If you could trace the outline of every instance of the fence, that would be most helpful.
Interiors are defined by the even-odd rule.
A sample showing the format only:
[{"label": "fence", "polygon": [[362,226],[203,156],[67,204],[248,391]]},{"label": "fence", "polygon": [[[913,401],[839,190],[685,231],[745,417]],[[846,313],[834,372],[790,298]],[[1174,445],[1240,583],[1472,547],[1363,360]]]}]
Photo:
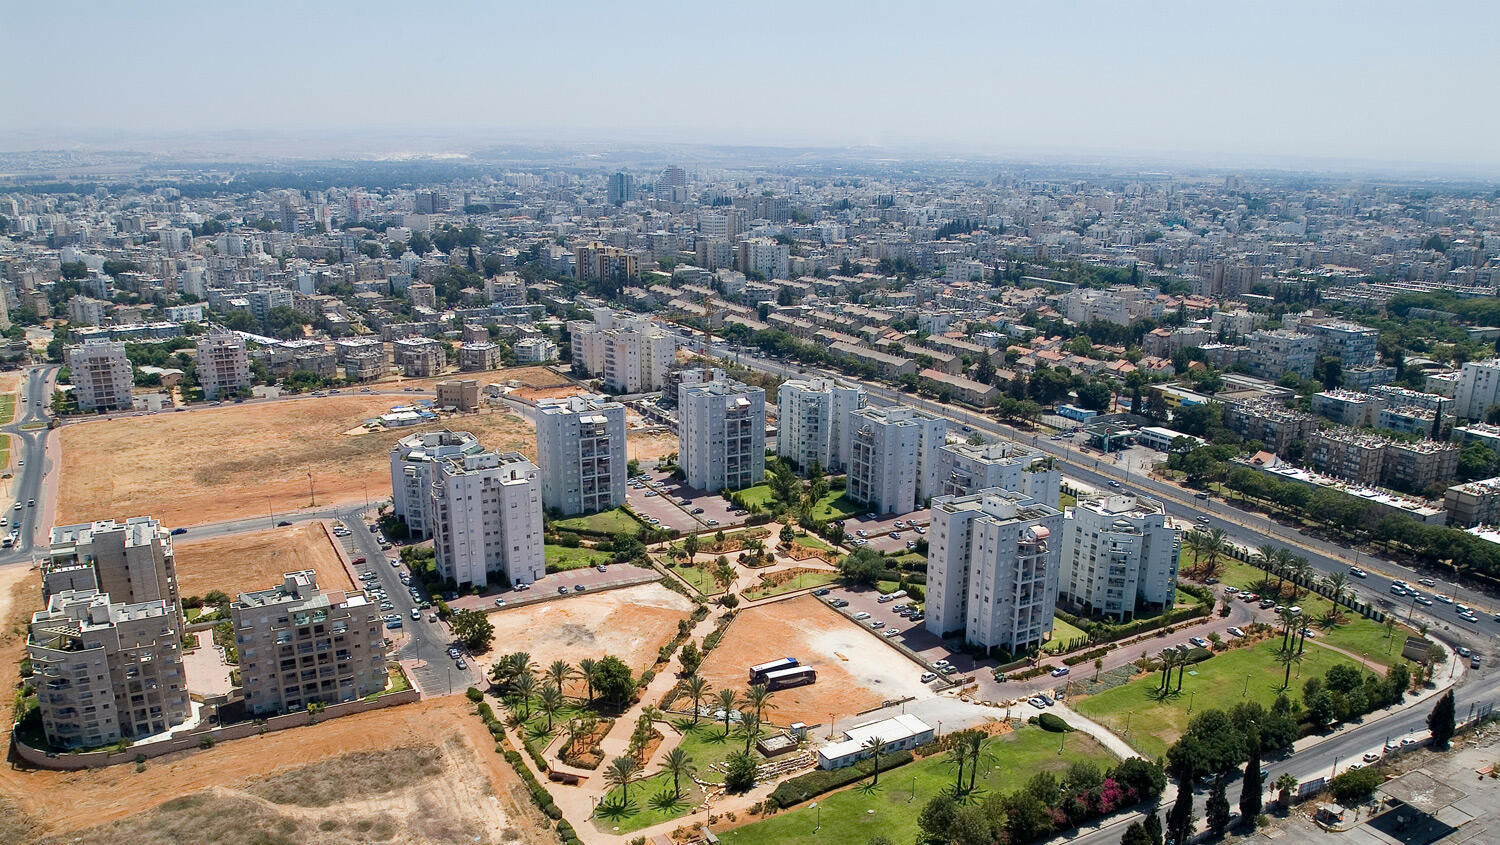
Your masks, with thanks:
[{"label": "fence", "polygon": [[[13,750],[18,757],[37,768],[69,771],[100,767],[158,757],[177,752],[200,748],[205,737],[215,742],[239,739],[311,724],[310,715],[304,711],[267,718],[263,721],[243,722],[216,728],[198,728],[158,741],[134,745],[122,751],[106,750],[75,753],[56,753],[34,748],[23,743],[12,729]],[[315,717],[319,721],[415,702],[420,699],[420,694],[415,688],[370,699],[329,705]]]}]

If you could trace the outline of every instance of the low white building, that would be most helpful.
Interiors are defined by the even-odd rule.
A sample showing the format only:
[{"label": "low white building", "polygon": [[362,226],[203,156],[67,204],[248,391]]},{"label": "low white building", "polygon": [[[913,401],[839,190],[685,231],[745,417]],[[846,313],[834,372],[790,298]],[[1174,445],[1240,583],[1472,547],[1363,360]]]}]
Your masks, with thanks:
[{"label": "low white building", "polygon": [[843,739],[829,744],[818,749],[818,768],[823,769],[835,769],[850,766],[871,756],[870,741],[877,738],[883,742],[883,753],[912,749],[932,741],[935,735],[934,729],[914,715],[902,714],[897,716],[856,726],[843,732]]}]

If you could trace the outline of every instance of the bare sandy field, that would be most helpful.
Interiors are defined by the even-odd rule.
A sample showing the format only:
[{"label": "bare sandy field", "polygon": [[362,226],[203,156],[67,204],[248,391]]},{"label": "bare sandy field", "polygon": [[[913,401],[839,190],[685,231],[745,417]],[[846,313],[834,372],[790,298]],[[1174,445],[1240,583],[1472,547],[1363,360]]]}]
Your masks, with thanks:
[{"label": "bare sandy field", "polygon": [[693,605],[686,597],[653,583],[581,595],[504,610],[488,615],[495,629],[493,651],[476,657],[476,665],[487,666],[503,654],[525,650],[542,669],[560,658],[576,666],[580,659],[616,655],[637,673],[653,665],[659,648],[676,635],[678,621],[688,617]]},{"label": "bare sandy field", "polygon": [[196,541],[180,538],[173,543],[180,594],[184,596],[202,596],[216,588],[233,597],[244,591],[265,589],[280,584],[283,573],[305,569],[315,569],[320,588],[331,590],[350,590],[354,586],[336,551],[333,539],[321,523],[313,523]]},{"label": "bare sandy field", "polygon": [[546,367],[538,366],[526,366],[474,372],[452,372],[438,377],[418,378],[408,378],[398,375],[392,375],[370,383],[366,386],[388,389],[392,387],[417,387],[430,392],[437,382],[450,380],[475,379],[481,384],[517,382],[525,388],[546,388],[559,387],[572,384],[569,380]]},{"label": "bare sandy field", "polygon": [[62,524],[147,514],[174,528],[309,507],[309,479],[318,506],[380,500],[390,496],[389,449],[407,434],[452,426],[473,432],[486,446],[499,451],[517,449],[535,457],[535,431],[522,417],[508,413],[472,414],[428,424],[356,436],[343,434],[400,402],[392,396],[354,395],[237,406],[65,425],[61,430],[62,468],[58,522]]},{"label": "bare sandy field", "polygon": [[921,668],[866,631],[830,609],[810,595],[743,610],[729,628],[719,647],[710,653],[699,672],[717,688],[744,689],[748,684],[748,667],[784,657],[793,657],[817,670],[817,681],[810,685],[776,691],[773,700],[777,706],[768,717],[779,725],[802,720],[810,724],[826,723],[830,716],[843,718],[901,697],[931,695],[919,681]]},{"label": "bare sandy field", "polygon": [[21,369],[8,370],[0,371],[0,394],[9,393],[18,393],[21,386],[25,379],[26,371]]},{"label": "bare sandy field", "polygon": [[149,762],[142,773],[127,765],[76,773],[6,770],[0,773],[0,795],[28,810],[45,843],[172,843],[213,841],[230,845],[271,842],[294,843],[410,842],[419,845],[458,842],[555,842],[528,801],[523,783],[493,749],[493,742],[461,697],[447,697],[240,740]]},{"label": "bare sandy field", "polygon": [[638,431],[627,432],[627,458],[639,460],[654,460],[678,451],[678,439],[676,435],[666,432],[652,434]]}]

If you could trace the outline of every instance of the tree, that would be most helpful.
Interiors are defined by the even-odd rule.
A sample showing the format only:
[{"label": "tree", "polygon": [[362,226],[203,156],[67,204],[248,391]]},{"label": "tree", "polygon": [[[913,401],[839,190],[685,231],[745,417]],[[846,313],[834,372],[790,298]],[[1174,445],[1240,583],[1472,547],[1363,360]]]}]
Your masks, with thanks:
[{"label": "tree", "polygon": [[794,529],[789,525],[783,525],[779,533],[779,538],[781,543],[786,546],[790,546],[796,535]]},{"label": "tree", "polygon": [[682,776],[690,776],[696,773],[696,768],[690,755],[679,746],[668,753],[663,760],[663,771],[670,773],[673,780],[673,795],[680,798],[682,794],[679,781]]},{"label": "tree", "polygon": [[553,729],[554,717],[566,705],[566,700],[559,687],[552,683],[547,683],[542,689],[538,696],[538,707],[547,717],[547,728],[549,732]]},{"label": "tree", "polygon": [[947,764],[956,767],[956,778],[954,790],[955,795],[964,789],[964,771],[970,756],[970,750],[967,743],[960,741],[954,743],[948,753]]},{"label": "tree", "polygon": [[733,792],[745,792],[754,786],[756,770],[755,762],[750,755],[736,751],[732,753],[726,758],[724,772],[724,781],[726,790]]},{"label": "tree", "polygon": [[702,701],[706,698],[711,685],[706,679],[695,673],[688,676],[683,682],[684,690],[693,702],[692,724],[696,725],[699,720]]},{"label": "tree", "polygon": [[567,681],[577,677],[577,671],[566,661],[560,659],[552,662],[546,672],[547,676],[560,692]]},{"label": "tree", "polygon": [[840,561],[838,565],[842,579],[854,584],[872,584],[877,581],[886,568],[886,560],[880,553],[867,547],[860,547]]},{"label": "tree", "polygon": [[683,549],[690,560],[696,555],[699,549],[700,542],[697,534],[690,534],[683,540]]},{"label": "tree", "polygon": [[480,653],[488,650],[493,640],[494,628],[484,613],[477,610],[459,610],[450,615],[450,625],[454,635],[471,653]]},{"label": "tree", "polygon": [[745,753],[749,754],[759,734],[761,721],[752,710],[742,710],[741,715],[741,729],[745,739]]},{"label": "tree", "polygon": [[691,676],[695,674],[700,666],[703,659],[703,654],[695,641],[689,640],[682,648],[679,653],[679,661],[683,675]]},{"label": "tree", "polygon": [[739,696],[731,689],[725,688],[718,691],[716,702],[721,711],[724,724],[724,737],[729,736],[731,716],[735,711],[735,707],[739,702]]},{"label": "tree", "polygon": [[534,675],[527,671],[516,677],[512,685],[513,694],[519,701],[523,719],[529,719],[531,700],[537,688],[537,681]]},{"label": "tree", "polygon": [[1102,413],[1108,412],[1113,398],[1113,389],[1108,383],[1098,380],[1093,380],[1076,390],[1080,405],[1087,409]]},{"label": "tree", "polygon": [[1140,822],[1133,822],[1127,828],[1122,837],[1120,845],[1151,845],[1151,839],[1143,826]]},{"label": "tree", "polygon": [[919,827],[929,840],[947,840],[955,818],[959,809],[959,805],[952,796],[945,792],[940,792],[924,805],[918,817]]},{"label": "tree", "polygon": [[1188,842],[1194,823],[1192,779],[1179,779],[1180,787],[1176,798],[1168,813],[1166,827],[1170,837],[1176,842]]},{"label": "tree", "polygon": [[1276,662],[1283,664],[1285,668],[1284,679],[1281,689],[1285,690],[1290,687],[1290,674],[1293,665],[1301,662],[1303,657],[1302,653],[1290,648],[1284,648],[1275,655]]},{"label": "tree", "polygon": [[1290,803],[1291,792],[1298,787],[1299,783],[1298,779],[1289,773],[1283,773],[1277,777],[1273,784],[1278,794],[1278,802],[1284,810]]},{"label": "tree", "polygon": [[578,667],[581,679],[585,681],[588,699],[591,703],[594,697],[594,677],[598,666],[598,662],[591,658],[585,658],[580,660]]},{"label": "tree", "polygon": [[634,680],[630,669],[623,661],[613,656],[606,656],[597,662],[593,675],[593,688],[601,698],[618,706],[622,706],[629,701],[634,689]]},{"label": "tree", "polygon": [[1230,806],[1226,796],[1226,786],[1224,776],[1215,777],[1205,808],[1205,821],[1211,833],[1215,836],[1221,836],[1227,827],[1230,819]]},{"label": "tree", "polygon": [[1144,826],[1152,845],[1164,845],[1164,835],[1160,818],[1154,811],[1147,813]]},{"label": "tree", "polygon": [[1431,732],[1433,747],[1439,750],[1445,750],[1449,748],[1451,740],[1456,730],[1456,708],[1453,694],[1451,689],[1439,699],[1428,716],[1427,723]]},{"label": "tree", "polygon": [[628,791],[629,785],[639,779],[640,773],[640,764],[634,756],[626,755],[614,759],[604,773],[605,781],[612,786],[619,787],[622,791],[623,802],[629,803]]},{"label": "tree", "polygon": [[765,709],[776,709],[776,705],[769,701],[774,692],[769,690],[764,684],[755,684],[748,687],[740,701],[752,710],[757,722],[761,721],[762,714]]},{"label": "tree", "polygon": [[1249,757],[1244,772],[1239,806],[1242,822],[1251,826],[1262,811],[1262,795],[1264,788],[1261,775],[1260,743],[1257,739],[1248,743]]},{"label": "tree", "polygon": [[1323,579],[1325,584],[1329,589],[1332,606],[1329,614],[1332,621],[1336,623],[1342,620],[1342,606],[1349,594],[1348,581],[1348,574],[1344,571],[1337,571]]},{"label": "tree", "polygon": [[869,738],[864,742],[862,747],[869,751],[873,764],[871,786],[878,785],[878,780],[880,769],[880,759],[886,748],[886,741],[877,735]]},{"label": "tree", "polygon": [[1350,768],[1329,780],[1329,787],[1336,800],[1347,805],[1359,803],[1369,796],[1384,780],[1383,774],[1375,767]]}]

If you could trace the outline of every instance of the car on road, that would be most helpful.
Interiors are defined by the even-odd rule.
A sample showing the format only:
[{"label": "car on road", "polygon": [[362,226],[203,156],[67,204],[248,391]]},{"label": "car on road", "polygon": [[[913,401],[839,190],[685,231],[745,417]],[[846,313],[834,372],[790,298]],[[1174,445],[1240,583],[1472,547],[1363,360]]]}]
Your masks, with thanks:
[{"label": "car on road", "polygon": [[1430,587],[1435,586],[1435,581],[1431,578],[1424,577],[1419,579],[1418,583],[1424,586]]},{"label": "car on road", "polygon": [[567,586],[563,585],[559,585],[556,591],[560,594],[567,594],[568,590]]},{"label": "car on road", "polygon": [[1472,654],[1471,650],[1463,646],[1459,646],[1456,650],[1458,654],[1462,657],[1468,657]]},{"label": "car on road", "polygon": [[421,611],[417,608],[413,608],[410,612],[411,620],[419,620],[421,616]]},{"label": "car on road", "polygon": [[1108,481],[1108,486],[1115,488],[1120,488],[1121,486],[1120,482],[1113,480]]},{"label": "car on road", "polygon": [[573,587],[573,592],[577,593],[586,591],[586,585],[582,584],[578,584]]},{"label": "car on road", "polygon": [[456,661],[456,668],[460,670],[467,670],[467,664],[464,660],[460,659]]},{"label": "car on road", "polygon": [[812,595],[817,596],[822,596],[827,595],[831,593],[831,588],[824,587],[812,591]]},{"label": "car on road", "polygon": [[386,622],[385,628],[390,629],[398,629],[403,627],[403,623],[400,619],[396,619]]},{"label": "car on road", "polygon": [[1414,597],[1414,601],[1418,604],[1425,606],[1430,606],[1434,605],[1433,599],[1419,594]]},{"label": "car on road", "polygon": [[1038,709],[1044,709],[1047,705],[1039,696],[1028,699],[1028,703],[1037,708]]},{"label": "car on road", "polygon": [[1349,567],[1348,574],[1354,577],[1361,578],[1368,578],[1368,573],[1360,567]]},{"label": "car on road", "polygon": [[1199,492],[1194,494],[1196,499],[1203,500],[1208,499],[1208,494],[1205,492]]},{"label": "car on road", "polygon": [[1452,604],[1454,599],[1444,594],[1438,594],[1433,597],[1436,601],[1446,604]]},{"label": "car on road", "polygon": [[277,527],[288,527],[293,524],[289,521],[284,520],[277,523]]},{"label": "car on road", "polygon": [[496,598],[494,601],[494,605],[497,607],[501,607],[505,606],[506,602],[504,598]]},{"label": "car on road", "polygon": [[173,536],[179,536],[187,533],[188,529],[184,527],[179,527],[171,530],[170,535]]},{"label": "car on road", "polygon": [[1071,670],[1067,667],[1059,667],[1051,671],[1051,677],[1061,677],[1069,674]]},{"label": "car on road", "polygon": [[352,563],[356,565],[361,565],[367,563],[367,557],[361,556],[354,559]]},{"label": "car on road", "polygon": [[1201,648],[1209,648],[1209,642],[1203,638],[1195,636],[1195,637],[1190,638],[1189,642],[1194,646]]}]

